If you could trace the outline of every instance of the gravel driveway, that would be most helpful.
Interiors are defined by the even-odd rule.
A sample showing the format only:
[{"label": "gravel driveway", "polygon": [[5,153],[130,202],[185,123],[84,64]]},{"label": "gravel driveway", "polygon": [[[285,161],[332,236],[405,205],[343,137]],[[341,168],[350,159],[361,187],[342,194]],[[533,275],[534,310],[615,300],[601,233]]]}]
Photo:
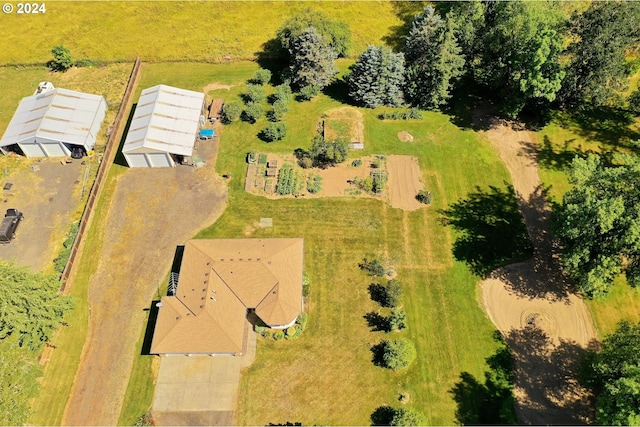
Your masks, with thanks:
[{"label": "gravel driveway", "polygon": [[157,292],[159,286],[169,272],[177,245],[182,245],[199,230],[215,221],[225,208],[227,195],[227,185],[214,172],[216,140],[202,143],[198,155],[207,162],[206,166],[198,169],[182,166],[164,169],[130,169],[120,176],[109,208],[99,265],[89,284],[90,325],[81,360],[63,418],[63,425],[116,425],[120,413],[134,357],[141,350],[135,347],[144,323],[143,311]]}]

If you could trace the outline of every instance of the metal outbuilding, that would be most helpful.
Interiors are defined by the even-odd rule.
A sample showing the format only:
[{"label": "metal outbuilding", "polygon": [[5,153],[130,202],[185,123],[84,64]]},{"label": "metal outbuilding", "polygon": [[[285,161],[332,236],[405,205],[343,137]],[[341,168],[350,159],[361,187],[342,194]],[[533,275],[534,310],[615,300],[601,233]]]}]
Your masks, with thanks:
[{"label": "metal outbuilding", "polygon": [[130,167],[173,167],[177,156],[187,157],[192,155],[193,149],[198,132],[206,94],[163,85],[158,85],[142,91],[122,150],[124,157]]},{"label": "metal outbuilding", "polygon": [[0,142],[0,147],[4,151],[7,146],[17,145],[26,157],[67,156],[71,154],[71,150],[76,146],[82,147],[86,153],[94,148],[100,127],[105,117],[107,106],[105,99],[101,96],[59,88],[24,98],[19,105]]}]

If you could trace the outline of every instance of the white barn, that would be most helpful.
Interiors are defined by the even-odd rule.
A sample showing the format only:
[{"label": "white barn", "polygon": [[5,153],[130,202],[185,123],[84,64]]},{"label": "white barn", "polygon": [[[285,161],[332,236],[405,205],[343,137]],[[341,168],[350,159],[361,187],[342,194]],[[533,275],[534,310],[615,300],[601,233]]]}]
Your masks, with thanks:
[{"label": "white barn", "polygon": [[130,167],[175,167],[175,156],[191,156],[199,127],[205,100],[205,93],[191,91],[163,85],[158,85],[142,91],[122,149],[123,154]]},{"label": "white barn", "polygon": [[86,152],[94,148],[99,130],[104,119],[107,107],[106,101],[102,96],[78,92],[60,88],[56,88],[50,91],[23,98],[19,105],[0,142],[0,148],[4,151],[7,146],[17,145],[26,157],[67,156],[71,154],[71,149],[75,146],[82,147]]}]

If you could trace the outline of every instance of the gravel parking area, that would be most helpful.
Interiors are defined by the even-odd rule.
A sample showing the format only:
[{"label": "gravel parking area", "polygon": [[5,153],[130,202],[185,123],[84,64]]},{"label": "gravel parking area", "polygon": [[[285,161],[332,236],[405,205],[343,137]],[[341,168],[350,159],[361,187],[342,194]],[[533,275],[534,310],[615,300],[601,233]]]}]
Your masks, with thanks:
[{"label": "gravel parking area", "polygon": [[[60,251],[74,213],[80,208],[82,180],[89,163],[83,165],[83,160],[74,160],[70,163],[66,163],[59,158],[50,158],[39,160],[21,159],[20,170],[13,173],[8,169],[9,174],[3,177],[2,186],[10,182],[12,188],[2,191],[2,216],[7,208],[15,208],[24,213],[24,219],[18,227],[15,239],[7,244],[0,245],[0,259],[14,261],[17,265],[28,266],[35,272],[52,270],[52,261]],[[98,167],[94,164],[90,164],[93,169]]]}]

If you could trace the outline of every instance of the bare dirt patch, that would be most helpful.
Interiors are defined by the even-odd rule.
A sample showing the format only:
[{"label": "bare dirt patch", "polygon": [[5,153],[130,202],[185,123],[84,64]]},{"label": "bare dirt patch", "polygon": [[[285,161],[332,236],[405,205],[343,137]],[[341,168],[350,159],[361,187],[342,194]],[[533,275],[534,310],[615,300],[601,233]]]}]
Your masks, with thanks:
[{"label": "bare dirt patch", "polygon": [[398,132],[397,136],[400,141],[405,142],[414,142],[414,138],[413,135],[408,132],[409,131],[402,131]]},{"label": "bare dirt patch", "polygon": [[[578,360],[588,347],[597,345],[595,329],[589,312],[583,300],[573,292],[571,285],[561,273],[558,252],[549,228],[549,212],[538,175],[537,147],[528,132],[513,129],[508,123],[496,123],[484,133],[509,170],[524,218],[528,233],[534,245],[534,258],[526,262],[510,265],[497,270],[481,283],[482,301],[490,318],[505,337],[516,361],[516,409],[519,420],[525,424],[581,424],[592,421],[591,394],[577,383]],[[487,122],[487,116],[478,116],[479,122]]]},{"label": "bare dirt patch", "polygon": [[13,261],[18,265],[29,266],[34,272],[52,269],[52,262],[60,251],[70,223],[79,207],[81,186],[86,167],[98,168],[95,164],[82,165],[82,160],[75,160],[70,163],[61,162],[60,158],[49,158],[36,161],[24,158],[20,160],[20,170],[9,175],[2,182],[2,187],[7,183],[13,184],[9,190],[2,190],[2,200],[0,216],[4,216],[6,209],[15,208],[23,212],[24,218],[16,232],[16,239],[8,244],[0,245],[0,258]]},{"label": "bare dirt patch", "polygon": [[101,260],[94,275],[90,279],[88,295],[90,315],[88,335],[83,350],[81,360],[63,418],[63,425],[116,425],[130,375],[134,354],[142,350],[135,347],[145,320],[144,311],[153,297],[159,299],[158,288],[169,271],[177,245],[183,244],[200,229],[212,223],[222,212],[226,204],[227,190],[222,178],[217,176],[213,167],[216,142],[201,143],[197,154],[207,162],[200,170],[184,166],[164,169],[130,169],[119,177],[106,220],[103,245],[99,248]]},{"label": "bare dirt patch", "polygon": [[211,91],[219,90],[223,89],[228,91],[234,86],[230,85],[226,85],[218,82],[214,82],[206,85],[202,89],[205,94],[207,94]]},{"label": "bare dirt patch", "polygon": [[348,139],[348,141],[353,143],[360,142],[364,142],[364,126],[362,113],[358,110],[352,107],[340,107],[325,111],[322,117],[323,129],[323,135],[325,139],[334,139],[343,137]]},{"label": "bare dirt patch", "polygon": [[389,203],[394,207],[406,210],[415,210],[420,209],[423,205],[414,198],[423,187],[422,178],[417,157],[397,155],[387,156],[388,182]]}]

